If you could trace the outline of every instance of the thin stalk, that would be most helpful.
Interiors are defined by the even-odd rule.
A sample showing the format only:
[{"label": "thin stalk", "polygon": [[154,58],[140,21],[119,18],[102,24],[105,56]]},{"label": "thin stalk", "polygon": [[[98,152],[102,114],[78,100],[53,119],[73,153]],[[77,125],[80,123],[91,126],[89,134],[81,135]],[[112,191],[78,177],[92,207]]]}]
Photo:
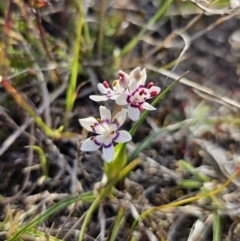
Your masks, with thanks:
[{"label": "thin stalk", "polygon": [[[79,238],[79,239],[77,240],[82,241],[84,237],[84,233],[86,229],[87,225],[90,220],[90,217],[91,219],[93,213],[95,210],[99,205],[101,201],[108,193],[107,191],[103,191],[94,201],[88,210],[85,218],[83,223],[81,227]],[[110,188],[106,189],[109,190],[109,189]]]},{"label": "thin stalk", "polygon": [[93,213],[103,199],[104,198],[109,194],[113,186],[120,180],[124,177],[134,168],[139,164],[139,160],[135,160],[128,165],[121,171],[119,175],[117,175],[114,179],[110,180],[108,184],[101,190],[99,195],[94,201],[88,210],[85,218],[81,228],[78,241],[82,241],[84,237],[84,233],[86,229],[87,225],[91,218]]},{"label": "thin stalk", "polygon": [[80,1],[76,1],[76,3],[78,8],[79,16],[78,14],[77,25],[77,32],[74,49],[74,57],[71,69],[71,74],[70,79],[67,90],[66,103],[66,111],[65,115],[64,126],[67,127],[68,125],[68,123],[69,115],[72,109],[74,102],[76,98],[75,90],[76,88],[77,79],[79,67],[80,50],[81,42],[81,36],[83,24],[82,14],[82,0],[78,0]]},{"label": "thin stalk", "polygon": [[214,211],[213,229],[213,241],[217,241],[221,240],[221,218],[218,212],[218,208],[216,206],[216,209]]}]

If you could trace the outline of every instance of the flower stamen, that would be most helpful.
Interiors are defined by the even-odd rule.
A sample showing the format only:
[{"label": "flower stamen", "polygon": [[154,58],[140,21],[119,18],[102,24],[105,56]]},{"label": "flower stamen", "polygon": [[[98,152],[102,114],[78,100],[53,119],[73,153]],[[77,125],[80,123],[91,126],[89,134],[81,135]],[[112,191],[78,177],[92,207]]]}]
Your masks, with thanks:
[{"label": "flower stamen", "polygon": [[117,119],[115,117],[114,120],[111,122],[114,124],[119,125],[119,123]]},{"label": "flower stamen", "polygon": [[112,84],[113,87],[116,87],[118,83],[118,80],[114,80]]},{"label": "flower stamen", "polygon": [[103,86],[107,89],[109,89],[109,85],[107,81],[103,81]]}]

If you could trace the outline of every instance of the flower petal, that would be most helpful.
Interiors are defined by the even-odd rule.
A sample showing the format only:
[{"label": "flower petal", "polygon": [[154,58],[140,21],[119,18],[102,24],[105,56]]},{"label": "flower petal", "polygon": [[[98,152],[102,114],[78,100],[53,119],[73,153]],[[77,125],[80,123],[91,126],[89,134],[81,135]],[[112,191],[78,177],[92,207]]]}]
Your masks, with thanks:
[{"label": "flower petal", "polygon": [[94,117],[89,117],[87,118],[79,119],[80,125],[87,130],[91,132],[97,133],[98,134],[102,134],[102,133],[104,130],[99,123]]},{"label": "flower petal", "polygon": [[114,94],[111,96],[110,97],[111,100],[115,100],[119,97],[121,93],[118,93]]},{"label": "flower petal", "polygon": [[102,144],[103,143],[96,142],[96,138],[95,140],[96,137],[91,137],[87,139],[82,143],[80,150],[83,151],[94,151],[98,149],[99,149]]},{"label": "flower petal", "polygon": [[128,107],[128,115],[131,120],[136,121],[139,119],[140,115],[140,110],[136,107],[132,107],[130,104]]},{"label": "flower petal", "polygon": [[121,70],[119,70],[119,82],[120,86],[124,89],[127,89],[130,81],[130,76],[123,71]]},{"label": "flower petal", "polygon": [[95,140],[94,140],[96,144],[101,145],[105,142],[106,138],[106,136],[104,135],[97,135],[96,137],[95,135]]},{"label": "flower petal", "polygon": [[98,89],[101,93],[106,94],[107,94],[107,93],[110,89],[111,88],[106,88],[102,83],[98,83],[100,84],[97,84]]},{"label": "flower petal", "polygon": [[136,68],[130,72],[130,77],[137,80],[137,81],[140,80],[141,76],[141,69],[142,68],[138,67]]},{"label": "flower petal", "polygon": [[104,95],[100,96],[102,95],[91,95],[88,97],[94,101],[98,102],[99,101],[105,101],[110,99],[106,96]]},{"label": "flower petal", "polygon": [[138,87],[137,80],[135,79],[131,79],[129,86],[130,93],[131,92],[132,92],[136,91]]},{"label": "flower petal", "polygon": [[111,128],[109,128],[113,131],[115,131],[125,122],[127,115],[127,109],[123,109],[125,108],[121,109],[121,111],[116,114],[113,119],[111,124]]},{"label": "flower petal", "polygon": [[109,110],[104,106],[100,106],[99,109],[101,121],[105,124],[108,124],[109,126],[111,119],[111,114],[110,110]]},{"label": "flower petal", "polygon": [[149,104],[150,103],[144,102],[142,105],[143,108],[147,110],[156,110],[156,108]]},{"label": "flower petal", "polygon": [[[146,91],[146,97],[147,99],[155,97],[159,92],[160,94],[161,88],[156,86],[153,86],[149,89],[145,89]],[[156,95],[154,96],[150,93],[154,93],[155,91]]]},{"label": "flower petal", "polygon": [[113,141],[117,142],[118,143],[122,143],[130,141],[132,138],[132,137],[129,132],[125,131],[126,130],[123,130],[115,132],[113,139]]},{"label": "flower petal", "polygon": [[118,105],[124,105],[128,104],[127,100],[128,94],[124,92],[125,93],[120,94],[118,98],[115,100]]},{"label": "flower petal", "polygon": [[103,146],[103,154],[104,158],[108,163],[112,161],[114,157],[114,148],[112,143],[112,139],[110,138],[109,138],[105,140]]},{"label": "flower petal", "polygon": [[143,86],[145,85],[145,82],[147,78],[146,70],[144,67],[141,72],[141,80],[140,81]]}]

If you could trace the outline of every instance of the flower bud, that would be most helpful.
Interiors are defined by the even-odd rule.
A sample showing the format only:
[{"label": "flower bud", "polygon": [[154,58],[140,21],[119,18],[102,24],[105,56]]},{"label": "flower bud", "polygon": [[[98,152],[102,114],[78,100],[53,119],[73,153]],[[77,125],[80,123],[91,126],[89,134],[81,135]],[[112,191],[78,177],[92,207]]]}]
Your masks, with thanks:
[{"label": "flower bud", "polygon": [[127,89],[129,85],[130,79],[129,75],[124,72],[121,70],[119,72],[119,83],[122,88]]},{"label": "flower bud", "polygon": [[141,69],[142,68],[138,67],[136,68],[130,73],[130,77],[136,79],[138,81],[142,78],[142,74]]}]

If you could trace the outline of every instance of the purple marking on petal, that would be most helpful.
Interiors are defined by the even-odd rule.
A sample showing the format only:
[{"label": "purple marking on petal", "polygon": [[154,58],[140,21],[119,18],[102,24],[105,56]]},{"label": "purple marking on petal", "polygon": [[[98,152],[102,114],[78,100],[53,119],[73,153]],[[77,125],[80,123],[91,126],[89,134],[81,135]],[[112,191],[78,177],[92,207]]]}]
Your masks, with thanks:
[{"label": "purple marking on petal", "polygon": [[108,99],[109,98],[112,96],[111,91],[107,91],[106,95]]},{"label": "purple marking on petal", "polygon": [[93,132],[96,133],[96,131],[95,127],[100,125],[99,124],[98,122],[95,122],[93,126],[91,126]]},{"label": "purple marking on petal", "polygon": [[102,145],[106,148],[110,148],[112,146],[112,142],[107,145],[104,144]]},{"label": "purple marking on petal", "polygon": [[116,135],[112,140],[114,141],[119,137],[120,133],[119,132],[115,132],[116,134]]},{"label": "purple marking on petal", "polygon": [[101,123],[107,123],[109,126],[110,122],[109,119],[105,119],[101,121],[103,122]]},{"label": "purple marking on petal", "polygon": [[131,103],[130,106],[134,108],[138,108],[139,105],[137,104],[138,105]]},{"label": "purple marking on petal", "polygon": [[101,146],[103,144],[98,142],[97,141],[95,137],[94,140],[93,140],[96,145]]},{"label": "purple marking on petal", "polygon": [[126,101],[129,103],[131,103],[130,99],[131,97],[131,95],[128,95]]},{"label": "purple marking on petal", "polygon": [[115,124],[117,128],[118,129],[120,125],[117,119],[115,118],[111,123],[112,125]]},{"label": "purple marking on petal", "polygon": [[132,93],[131,91],[131,95],[134,96],[137,91],[138,93],[139,89],[140,88],[136,88]]},{"label": "purple marking on petal", "polygon": [[145,96],[147,94],[146,89],[142,84],[140,87],[139,85],[139,93],[142,89],[143,90],[142,95],[144,94]]}]

